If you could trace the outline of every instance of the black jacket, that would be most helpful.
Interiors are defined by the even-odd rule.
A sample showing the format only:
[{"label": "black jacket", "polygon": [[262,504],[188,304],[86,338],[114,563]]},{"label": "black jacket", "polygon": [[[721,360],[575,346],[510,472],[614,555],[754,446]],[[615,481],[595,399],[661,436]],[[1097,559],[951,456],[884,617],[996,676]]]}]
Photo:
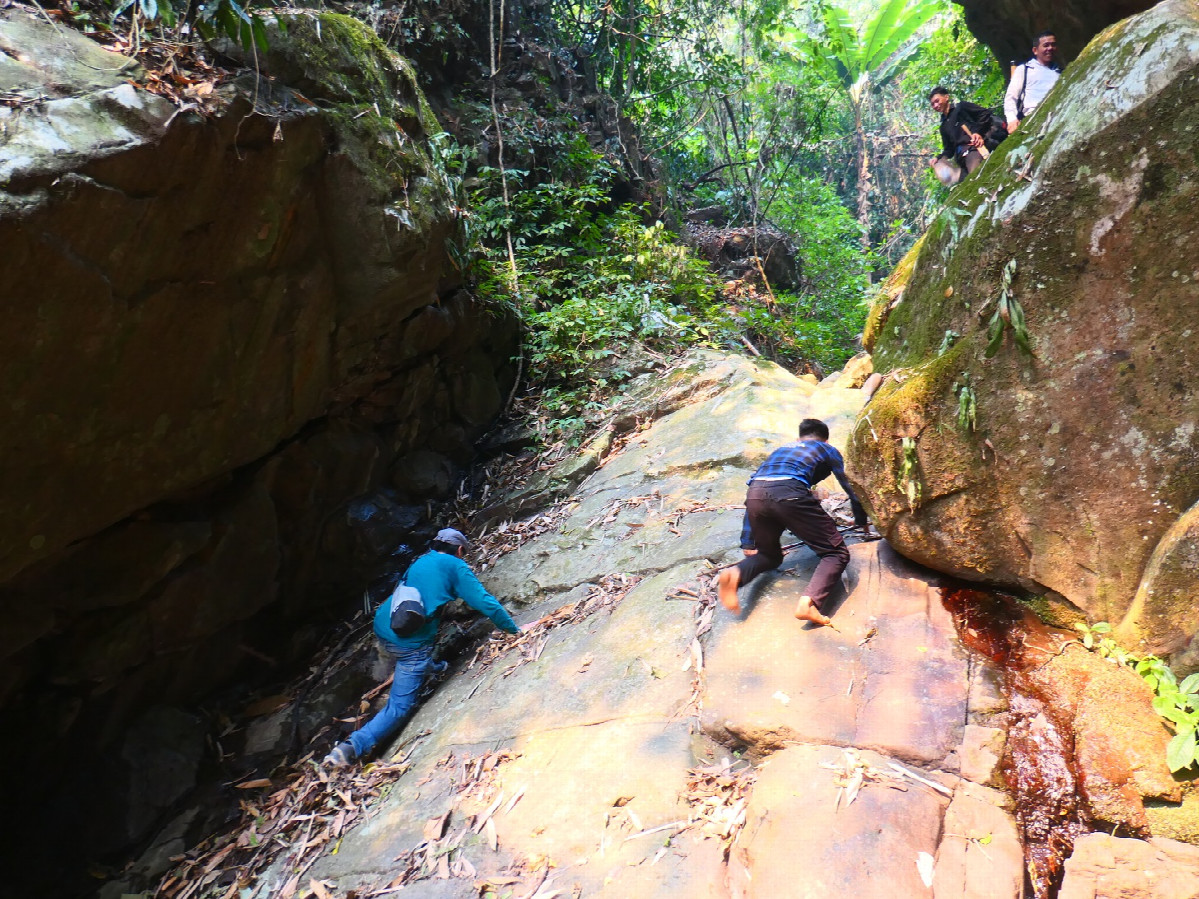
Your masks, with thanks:
[{"label": "black jacket", "polygon": [[941,119],[940,132],[943,143],[942,158],[951,159],[960,154],[963,155],[970,150],[970,137],[962,127],[963,124],[973,133],[982,135],[986,149],[993,150],[1007,135],[1006,128],[1002,122],[996,120],[991,111],[968,101],[956,102]]}]

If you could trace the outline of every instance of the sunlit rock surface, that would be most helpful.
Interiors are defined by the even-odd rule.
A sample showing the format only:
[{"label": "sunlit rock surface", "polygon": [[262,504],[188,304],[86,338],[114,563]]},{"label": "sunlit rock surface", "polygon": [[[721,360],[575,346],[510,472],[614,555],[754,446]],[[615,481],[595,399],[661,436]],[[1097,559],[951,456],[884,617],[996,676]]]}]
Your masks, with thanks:
[{"label": "sunlit rock surface", "polygon": [[[867,504],[896,549],[918,562],[961,577],[1062,595],[1093,617],[1118,623],[1129,609],[1150,556],[1177,518],[1199,498],[1199,406],[1194,336],[1199,290],[1196,148],[1199,140],[1199,3],[1171,0],[1108,29],[1071,65],[1046,102],[973,178],[959,186],[920,246],[898,302],[896,284],[872,316],[874,367],[889,376],[855,425],[848,452]],[[1153,623],[1172,607],[1183,617],[1142,628],[1150,646],[1185,646],[1195,626],[1176,579],[1143,604],[1138,620]],[[1008,295],[1022,307],[1033,355],[1022,353],[1009,326],[993,359],[984,354],[1008,266],[1015,265]],[[968,420],[969,392],[977,406],[974,425]],[[1157,627],[1170,636],[1157,642]]]},{"label": "sunlit rock surface", "polygon": [[[901,896],[955,896],[964,852],[971,852],[971,879],[985,876],[994,896],[1018,897],[1022,863],[1002,796],[959,778],[966,724],[980,726],[1003,708],[987,668],[957,647],[952,622],[938,600],[935,578],[880,543],[855,544],[833,629],[806,630],[792,615],[800,589],[816,565],[808,549],[792,550],[783,569],[744,591],[745,613],[736,619],[713,602],[713,566],[735,561],[746,479],[771,448],[792,440],[801,417],[822,416],[842,443],[864,397],[860,390],[812,386],[771,365],[700,352],[665,381],[666,396],[691,395],[607,458],[570,499],[559,526],[488,565],[482,579],[498,595],[525,605],[515,616],[523,623],[567,608],[566,622],[521,654],[497,639],[490,662],[468,664],[425,704],[384,755],[409,765],[369,817],[305,875],[335,884],[338,890],[385,888],[432,837],[450,844],[443,877],[418,878],[403,889],[414,896],[468,897],[482,881],[507,885],[517,896],[541,889],[588,896],[753,897],[863,895],[884,881]],[[956,807],[953,821],[987,822],[996,844],[985,853],[947,844],[946,811]],[[695,784],[705,776],[750,786],[714,804]],[[271,895],[292,875],[278,864],[254,886],[258,896]],[[934,888],[939,852],[954,888]]]},{"label": "sunlit rock surface", "polygon": [[1084,837],[1077,842],[1074,856],[1066,863],[1066,874],[1058,899],[1190,899],[1199,893],[1199,848],[1165,839],[1156,839],[1146,842],[1097,833]]}]

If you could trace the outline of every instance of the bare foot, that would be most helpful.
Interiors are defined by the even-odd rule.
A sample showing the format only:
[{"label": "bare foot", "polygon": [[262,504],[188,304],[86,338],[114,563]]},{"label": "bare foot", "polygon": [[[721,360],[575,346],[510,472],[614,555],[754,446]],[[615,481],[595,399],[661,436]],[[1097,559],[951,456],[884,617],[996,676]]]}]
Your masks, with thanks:
[{"label": "bare foot", "polygon": [[718,587],[718,596],[721,603],[725,608],[734,614],[740,614],[741,608],[737,595],[737,591],[739,584],[739,570],[734,566],[723,570],[719,573],[717,581]]},{"label": "bare foot", "polygon": [[824,626],[831,626],[831,619],[827,616],[823,615],[808,596],[805,595],[800,597],[794,614],[796,618],[803,621],[807,621]]}]

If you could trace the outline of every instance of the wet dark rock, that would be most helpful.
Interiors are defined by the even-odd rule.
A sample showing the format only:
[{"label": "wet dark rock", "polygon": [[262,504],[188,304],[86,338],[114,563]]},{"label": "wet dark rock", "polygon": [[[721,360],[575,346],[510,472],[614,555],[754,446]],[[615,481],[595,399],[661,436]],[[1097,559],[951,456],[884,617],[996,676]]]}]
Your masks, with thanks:
[{"label": "wet dark rock", "polygon": [[1034,34],[1052,28],[1058,40],[1062,58],[1068,62],[1076,58],[1093,37],[1109,25],[1154,6],[1153,0],[1103,0],[1094,3],[1071,0],[1050,3],[1043,0],[1031,3],[1014,0],[953,0],[963,7],[967,27],[978,40],[989,47],[999,62],[1005,66],[1012,60],[1023,62],[1030,57]]},{"label": "wet dark rock", "polygon": [[423,449],[417,450],[402,457],[394,464],[392,475],[392,481],[395,486],[414,498],[423,499],[427,498],[438,499],[446,499],[457,480],[457,470],[451,461],[439,453]]},{"label": "wet dark rock", "polygon": [[[211,118],[197,116],[132,86],[137,65],[35,15],[11,7],[0,12],[0,94],[46,99],[26,109],[0,106],[6,149],[0,165],[0,307],[9,326],[0,337],[0,381],[9,400],[0,411],[0,617],[0,723],[5,731],[53,733],[46,746],[7,740],[0,761],[10,769],[72,770],[74,758],[107,759],[86,783],[118,776],[123,733],[151,705],[189,705],[241,676],[280,678],[319,641],[331,610],[356,606],[364,589],[402,563],[376,553],[420,544],[425,495],[396,498],[386,525],[360,535],[346,518],[349,504],[384,487],[396,459],[430,447],[451,467],[432,489],[444,496],[512,386],[515,322],[462,292],[444,247],[455,226],[451,199],[429,156],[424,138],[438,128],[407,64],[388,52],[365,26],[332,15],[302,16],[270,52],[290,57],[310,90],[324,67],[329,109],[301,102],[284,79],[223,85]],[[70,856],[24,869],[83,873],[83,865],[139,829],[81,825]],[[74,773],[48,791],[29,781],[13,785],[13,802],[35,809],[79,809]],[[111,820],[122,820],[133,800],[127,791],[100,786]],[[391,141],[364,130],[368,121],[391,121]],[[30,837],[31,850],[53,852]]]}]

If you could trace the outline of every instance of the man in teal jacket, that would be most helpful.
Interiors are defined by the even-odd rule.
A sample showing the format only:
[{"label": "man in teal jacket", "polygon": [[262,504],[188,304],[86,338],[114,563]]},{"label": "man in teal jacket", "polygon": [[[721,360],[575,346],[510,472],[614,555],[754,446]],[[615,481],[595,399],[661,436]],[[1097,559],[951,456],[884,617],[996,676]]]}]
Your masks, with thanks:
[{"label": "man in teal jacket", "polygon": [[394,678],[387,705],[364,726],[350,735],[348,740],[337,744],[323,762],[327,767],[343,767],[364,756],[399,727],[412,709],[428,676],[445,670],[448,663],[432,661],[432,647],[438,630],[442,606],[456,598],[485,615],[498,627],[513,635],[521,631],[502,606],[484,587],[462,559],[468,542],[463,533],[447,527],[437,533],[429,551],[414,562],[405,575],[405,582],[419,591],[425,608],[426,624],[412,636],[400,637],[390,627],[390,602],[384,600],[374,616],[374,632],[395,662]]}]

